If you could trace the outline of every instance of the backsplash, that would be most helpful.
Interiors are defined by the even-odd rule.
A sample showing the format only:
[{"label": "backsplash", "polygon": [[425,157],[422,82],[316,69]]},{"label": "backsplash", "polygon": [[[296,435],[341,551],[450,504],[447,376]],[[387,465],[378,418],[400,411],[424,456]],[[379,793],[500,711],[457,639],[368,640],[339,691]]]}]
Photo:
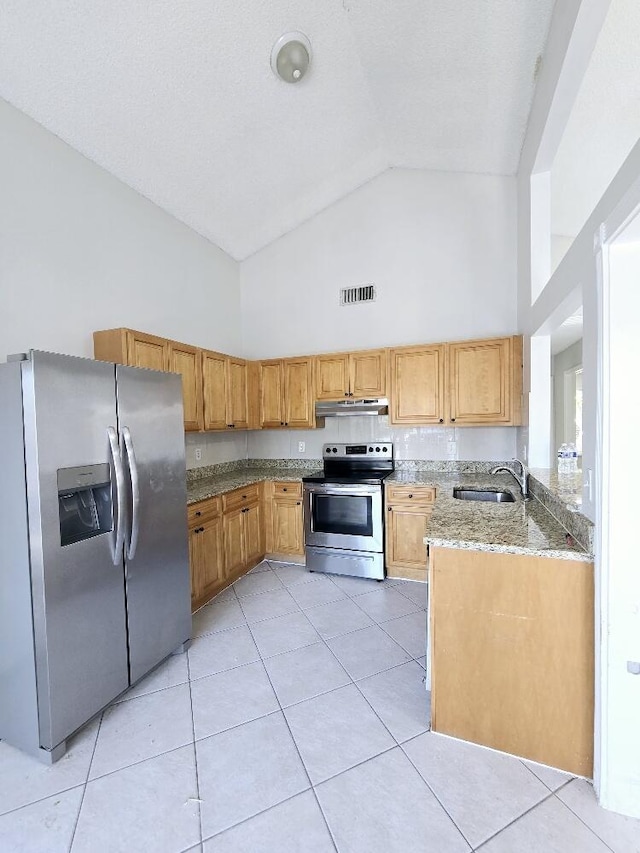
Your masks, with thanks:
[{"label": "backsplash", "polygon": [[[404,427],[390,426],[388,416],[363,416],[327,419],[325,427],[317,430],[269,430],[248,432],[248,458],[295,459],[319,459],[322,455],[322,446],[329,442],[354,443],[362,441],[368,443],[390,441],[394,442],[396,460],[422,460],[445,461],[465,460],[488,461],[510,459],[516,454],[516,427],[483,427],[465,428],[443,427]],[[306,449],[302,452],[298,451],[298,442],[304,442]]]},{"label": "backsplash", "polygon": [[[236,432],[229,432],[186,433],[185,438],[186,457],[187,469],[192,469],[247,459],[247,431]],[[198,462],[195,458],[195,452],[198,447],[201,451],[201,458]]]}]

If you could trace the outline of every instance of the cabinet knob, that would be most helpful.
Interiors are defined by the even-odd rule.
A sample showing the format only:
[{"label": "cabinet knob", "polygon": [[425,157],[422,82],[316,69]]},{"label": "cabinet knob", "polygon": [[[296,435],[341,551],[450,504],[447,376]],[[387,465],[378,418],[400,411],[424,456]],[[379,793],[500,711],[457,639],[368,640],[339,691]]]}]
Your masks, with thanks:
[{"label": "cabinet knob", "polygon": [[284,424],[284,422],[281,421],[280,424],[282,427]]},{"label": "cabinet knob", "polygon": [[349,396],[349,392],[345,391],[344,394],[344,396]]},{"label": "cabinet knob", "polygon": [[391,512],[392,510],[392,506],[389,506],[388,508],[388,512]]},{"label": "cabinet knob", "polygon": [[439,421],[441,423],[445,422],[444,421],[444,418],[440,418]]},{"label": "cabinet knob", "polygon": [[301,505],[301,502],[299,501],[298,500],[297,505]]},{"label": "cabinet knob", "polygon": [[456,418],[454,417],[452,417],[451,420],[453,422],[455,422]]},{"label": "cabinet knob", "polygon": [[200,517],[202,513],[201,511],[197,511],[196,510],[195,515],[199,517],[199,515]]},{"label": "cabinet knob", "polygon": [[283,492],[287,492],[287,488],[285,487],[283,487]]},{"label": "cabinet knob", "polygon": [[285,425],[288,426],[288,422],[285,422]]},{"label": "cabinet knob", "polygon": [[408,496],[410,499],[413,498],[413,494],[411,492]]},{"label": "cabinet knob", "polygon": [[246,499],[247,497],[244,493],[242,496],[243,499]]}]

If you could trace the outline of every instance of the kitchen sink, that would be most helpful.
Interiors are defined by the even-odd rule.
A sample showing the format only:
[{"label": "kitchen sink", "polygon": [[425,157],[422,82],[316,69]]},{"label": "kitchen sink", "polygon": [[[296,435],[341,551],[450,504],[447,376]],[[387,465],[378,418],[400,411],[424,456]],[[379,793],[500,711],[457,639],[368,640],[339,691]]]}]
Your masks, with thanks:
[{"label": "kitchen sink", "polygon": [[459,487],[453,488],[453,497],[460,500],[492,502],[497,503],[508,503],[516,501],[513,495],[510,491],[498,491],[486,489],[470,489]]}]

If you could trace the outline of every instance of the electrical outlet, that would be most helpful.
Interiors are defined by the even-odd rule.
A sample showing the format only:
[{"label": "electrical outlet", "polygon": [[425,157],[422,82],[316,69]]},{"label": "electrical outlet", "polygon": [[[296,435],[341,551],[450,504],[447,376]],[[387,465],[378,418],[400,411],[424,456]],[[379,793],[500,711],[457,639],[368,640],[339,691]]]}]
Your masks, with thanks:
[{"label": "electrical outlet", "polygon": [[197,461],[201,461],[202,457],[202,452],[201,448],[196,448],[195,451],[195,460]]},{"label": "electrical outlet", "polygon": [[299,453],[303,453],[305,452],[305,448],[306,446],[304,441],[299,441],[298,444],[298,451]]}]

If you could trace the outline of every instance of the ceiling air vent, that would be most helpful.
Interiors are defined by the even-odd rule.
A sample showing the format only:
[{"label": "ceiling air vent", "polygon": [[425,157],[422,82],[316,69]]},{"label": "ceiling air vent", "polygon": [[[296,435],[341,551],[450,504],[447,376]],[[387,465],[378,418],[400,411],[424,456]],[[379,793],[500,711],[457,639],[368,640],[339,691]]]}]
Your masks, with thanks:
[{"label": "ceiling air vent", "polygon": [[352,305],[365,302],[375,301],[376,295],[375,286],[372,284],[361,286],[341,289],[340,294],[340,305]]}]

